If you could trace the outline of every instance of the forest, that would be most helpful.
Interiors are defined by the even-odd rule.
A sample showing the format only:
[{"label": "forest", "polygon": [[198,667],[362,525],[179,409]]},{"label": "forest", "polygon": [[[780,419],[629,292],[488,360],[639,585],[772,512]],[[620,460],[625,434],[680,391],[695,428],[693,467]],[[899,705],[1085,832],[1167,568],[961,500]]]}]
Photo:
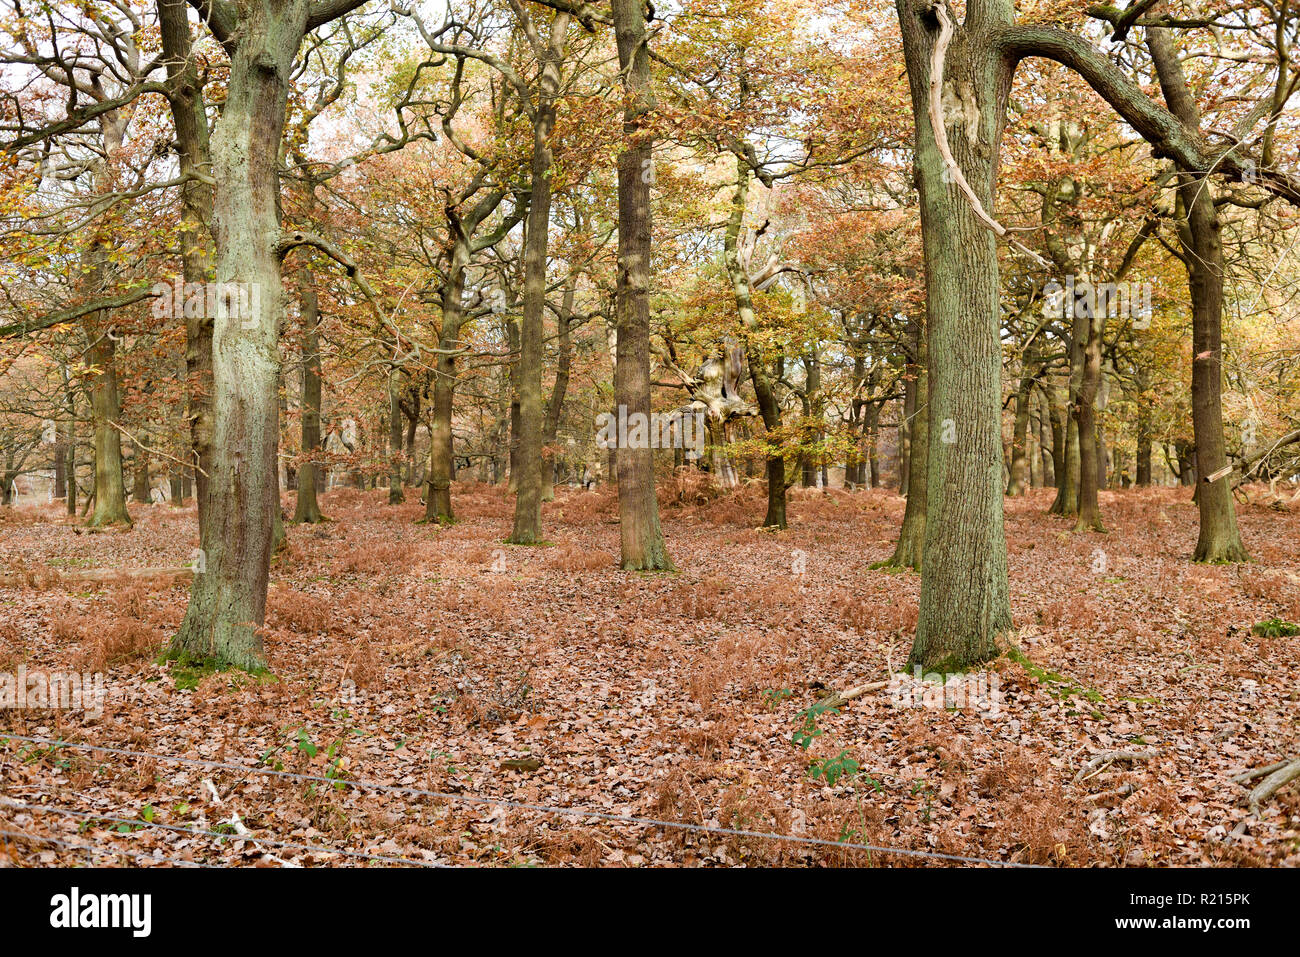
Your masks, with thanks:
[{"label": "forest", "polygon": [[1300,10],[1291,0],[660,0],[0,0],[0,867],[1293,867],[1300,864]]}]

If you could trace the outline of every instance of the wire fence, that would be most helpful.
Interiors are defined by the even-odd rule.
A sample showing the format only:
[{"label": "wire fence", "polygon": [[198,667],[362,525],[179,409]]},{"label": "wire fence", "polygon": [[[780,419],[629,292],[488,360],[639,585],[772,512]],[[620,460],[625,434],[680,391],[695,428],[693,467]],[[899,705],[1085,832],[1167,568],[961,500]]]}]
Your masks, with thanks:
[{"label": "wire fence", "polygon": [[[566,817],[592,822],[663,829],[725,837],[743,837],[797,845],[858,851],[960,864],[1015,868],[1032,868],[1042,866],[926,850],[902,848],[767,831],[761,831],[622,814],[590,808],[556,806],[487,796],[436,791],[408,786],[301,773],[200,758],[171,755],[39,737],[0,733],[0,742],[11,741],[173,763],[213,770],[231,771],[264,777],[447,801]],[[384,863],[443,868],[447,864],[318,845],[302,844],[261,837],[246,831],[230,833],[188,828],[137,819],[112,818],[93,812],[0,800],[0,806],[33,812],[47,812],[139,827],[153,827],[198,836],[365,859]],[[141,855],[150,860],[164,860]]]}]

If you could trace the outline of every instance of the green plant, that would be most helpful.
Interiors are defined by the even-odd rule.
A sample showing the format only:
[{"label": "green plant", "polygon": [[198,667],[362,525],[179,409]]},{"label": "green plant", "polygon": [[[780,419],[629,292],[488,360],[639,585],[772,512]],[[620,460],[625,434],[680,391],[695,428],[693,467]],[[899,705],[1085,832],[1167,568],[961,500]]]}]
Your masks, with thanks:
[{"label": "green plant", "polygon": [[768,689],[764,690],[763,695],[767,706],[769,710],[773,710],[780,705],[781,702],[793,695],[793,690],[784,688],[782,689]]},{"label": "green plant", "polygon": [[823,760],[814,760],[809,767],[809,776],[813,779],[822,778],[829,785],[833,787],[840,778],[850,779],[857,775],[860,769],[860,763],[850,756],[846,748],[834,757]]},{"label": "green plant", "polygon": [[1252,627],[1251,633],[1259,637],[1290,637],[1300,635],[1300,625],[1278,618],[1271,618],[1258,623]]},{"label": "green plant", "polygon": [[823,732],[817,725],[817,719],[826,714],[838,714],[840,709],[830,706],[827,701],[818,702],[799,712],[796,717],[801,723],[800,727],[792,734],[792,741],[802,749],[806,751],[816,737],[820,737]]}]

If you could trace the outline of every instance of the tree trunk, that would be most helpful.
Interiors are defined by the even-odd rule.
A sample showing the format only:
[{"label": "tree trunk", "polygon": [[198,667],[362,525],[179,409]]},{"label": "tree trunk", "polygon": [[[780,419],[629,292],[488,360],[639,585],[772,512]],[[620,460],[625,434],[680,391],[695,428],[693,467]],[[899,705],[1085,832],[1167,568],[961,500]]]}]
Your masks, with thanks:
[{"label": "tree trunk", "polygon": [[913,414],[909,430],[911,437],[911,451],[909,465],[909,487],[904,517],[895,551],[885,565],[922,569],[925,538],[928,482],[929,436],[929,387],[927,338],[923,322],[918,321],[915,341],[914,386],[916,393],[916,410]]},{"label": "tree trunk", "polygon": [[1150,404],[1147,400],[1146,393],[1148,386],[1147,374],[1144,370],[1138,373],[1137,385],[1138,393],[1137,397],[1136,452],[1136,484],[1140,487],[1149,487],[1151,483],[1152,430]]},{"label": "tree trunk", "polygon": [[77,470],[76,391],[70,386],[66,367],[61,367],[63,382],[67,405],[67,421],[64,432],[64,445],[66,457],[65,469],[67,478],[66,499],[66,514],[71,517],[77,514],[78,485]]},{"label": "tree trunk", "polygon": [[151,504],[151,486],[149,452],[138,439],[135,443],[133,468],[132,500],[138,504]]},{"label": "tree trunk", "polygon": [[[929,120],[929,89],[932,53],[939,29],[932,12],[907,0],[897,2],[916,125],[916,170],[920,196],[926,277],[930,412],[925,540],[918,625],[909,662],[929,670],[956,671],[996,656],[998,638],[1011,628],[1003,506],[1001,407],[1000,287],[995,238],[948,175]],[[945,90],[961,102],[964,122],[954,119],[947,133],[954,157],[985,209],[993,209],[996,157],[1004,123],[1010,70],[992,51],[982,31],[999,23],[974,23],[969,15],[948,50]],[[1010,20],[1011,6],[984,11],[988,18]]]},{"label": "tree trunk", "polygon": [[[776,435],[781,429],[781,410],[776,396],[774,383],[766,367],[766,359],[755,340],[758,324],[753,305],[750,278],[739,256],[739,240],[747,204],[751,171],[746,159],[738,156],[736,160],[736,179],[725,237],[724,258],[741,326],[745,333],[747,361],[760,415],[768,435]],[[767,506],[763,527],[783,529],[787,527],[786,506],[785,461],[780,448],[766,455]]]},{"label": "tree trunk", "polygon": [[907,367],[904,379],[904,397],[902,405],[902,417],[899,428],[899,494],[905,497],[910,494],[911,468],[915,438],[913,428],[913,421],[918,408],[925,400],[920,397],[918,385],[918,366],[921,331],[921,322],[915,317],[909,317],[908,324]]},{"label": "tree trunk", "polygon": [[1105,531],[1101,520],[1098,495],[1100,454],[1097,439],[1098,425],[1096,415],[1096,403],[1101,372],[1102,338],[1108,305],[1098,296],[1087,311],[1086,324],[1087,330],[1075,409],[1079,455],[1078,514],[1074,531]]},{"label": "tree trunk", "polygon": [[[613,0],[612,13],[627,104],[624,115],[624,139],[618,159],[619,241],[616,299],[617,315],[614,386],[616,403],[624,408],[628,416],[639,414],[649,417],[651,410],[650,361],[650,276],[652,245],[650,173],[653,160],[650,131],[642,126],[653,104],[643,3],[638,0]],[[655,488],[653,448],[620,448],[616,460],[620,523],[621,567],[626,570],[673,570],[660,527]]]},{"label": "tree trunk", "polygon": [[[570,326],[578,278],[578,273],[572,272],[566,282],[561,305],[557,315],[557,368],[551,396],[546,408],[543,432],[545,445],[553,448],[558,440],[558,429],[569,382],[572,357]],[[553,453],[546,457],[543,472],[543,501],[553,501],[556,465]]]},{"label": "tree trunk", "polygon": [[1028,464],[1027,453],[1031,395],[1034,378],[1038,371],[1036,358],[1026,350],[1023,360],[1022,371],[1015,399],[1015,404],[1009,479],[1006,494],[1013,497],[1024,494]]},{"label": "tree trunk", "polygon": [[550,141],[557,114],[556,102],[560,89],[565,43],[570,15],[558,12],[552,21],[547,42],[534,46],[539,60],[537,91],[532,116],[533,137],[530,170],[530,198],[523,252],[524,276],[518,371],[519,419],[517,476],[511,477],[517,491],[513,525],[509,543],[527,545],[541,543],[541,514],[544,415],[542,393],[543,335],[552,186],[551,181],[553,153]]},{"label": "tree trunk", "polygon": [[301,414],[301,449],[305,460],[299,470],[294,522],[314,524],[324,521],[318,502],[322,471],[321,466],[314,459],[321,450],[321,419],[322,385],[319,329],[320,325],[320,313],[314,277],[310,271],[303,270],[300,283],[301,292],[300,317],[302,325],[300,342],[302,403]]},{"label": "tree trunk", "polygon": [[555,116],[555,106],[542,106],[535,121],[531,171],[530,206],[524,252],[524,287],[518,368],[519,415],[518,419],[517,472],[512,478],[516,493],[513,527],[509,539],[512,544],[532,545],[541,542],[540,508],[541,504],[543,407],[542,395],[543,330],[551,200],[550,174],[552,155],[549,139]]},{"label": "tree trunk", "polygon": [[116,427],[122,416],[115,361],[116,344],[112,328],[101,321],[89,320],[83,325],[90,344],[86,352],[86,364],[96,370],[91,377],[90,391],[94,446],[94,510],[86,524],[92,528],[132,524],[126,506],[120,430]]},{"label": "tree trunk", "polygon": [[[211,166],[208,120],[196,59],[193,55],[187,3],[183,0],[157,0],[162,46],[167,72],[167,95],[175,129],[179,172],[184,175],[206,174]],[[212,439],[212,346],[213,318],[200,309],[198,315],[185,317],[186,414],[189,424],[200,529],[206,500],[206,484],[211,473]],[[212,236],[208,229],[212,217],[213,187],[198,178],[192,178],[181,187],[180,236],[183,272],[185,283],[205,283],[212,279]]]},{"label": "tree trunk", "polygon": [[[1213,189],[1201,177],[1180,165],[1178,231],[1184,251],[1192,302],[1193,343],[1192,404],[1200,530],[1193,560],[1200,562],[1244,562],[1250,560],[1240,536],[1231,494],[1231,474],[1228,470],[1222,420],[1222,315],[1224,292],[1224,265],[1220,222],[1215,205]],[[1167,105],[1188,131],[1199,134],[1201,117],[1166,29],[1148,29],[1147,41]]]},{"label": "tree trunk", "polygon": [[307,28],[309,7],[305,0],[293,0],[279,5],[241,5],[229,71],[226,101],[211,140],[212,175],[216,184],[213,208],[217,281],[243,283],[250,291],[248,312],[219,310],[213,333],[213,434],[211,475],[203,505],[205,572],[195,575],[186,616],[170,650],[175,657],[208,659],[251,670],[266,666],[260,629],[264,621],[269,568],[278,511],[277,422],[278,341],[283,310],[277,169],[289,83],[296,53]]},{"label": "tree trunk", "polygon": [[388,382],[388,430],[390,461],[388,504],[393,505],[405,502],[402,477],[403,419],[400,404],[401,369],[395,367],[390,370]]}]

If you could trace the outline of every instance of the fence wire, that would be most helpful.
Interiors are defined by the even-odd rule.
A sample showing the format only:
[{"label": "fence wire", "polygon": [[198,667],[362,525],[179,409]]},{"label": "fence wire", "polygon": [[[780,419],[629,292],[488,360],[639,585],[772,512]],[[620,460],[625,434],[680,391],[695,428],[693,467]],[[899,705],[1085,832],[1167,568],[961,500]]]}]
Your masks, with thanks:
[{"label": "fence wire", "polygon": [[[1014,868],[1034,868],[1043,866],[914,849],[900,848],[767,831],[758,831],[613,813],[591,808],[562,807],[507,799],[436,791],[405,786],[321,776],[217,761],[5,733],[0,733],[0,739],[130,757],[149,758],[197,767],[337,786],[341,785],[382,793],[401,794],[447,801],[527,811],[624,825],[661,828],[721,836],[754,838],[802,845],[861,851],[966,864]],[[146,823],[141,821],[129,821],[132,825]],[[343,853],[335,848],[329,853]],[[262,840],[247,836],[250,841]]]}]

